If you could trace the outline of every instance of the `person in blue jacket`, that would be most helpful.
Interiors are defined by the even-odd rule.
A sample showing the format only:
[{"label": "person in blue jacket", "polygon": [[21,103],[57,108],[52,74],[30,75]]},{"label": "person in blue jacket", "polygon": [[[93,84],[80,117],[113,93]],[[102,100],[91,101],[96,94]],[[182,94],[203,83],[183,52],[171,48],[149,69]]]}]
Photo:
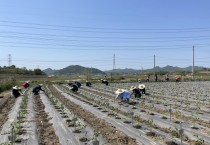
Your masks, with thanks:
[{"label": "person in blue jacket", "polygon": [[69,89],[75,93],[77,93],[79,87],[75,84],[71,83],[67,84],[72,88]]},{"label": "person in blue jacket", "polygon": [[79,89],[81,87],[81,83],[77,81],[75,81],[75,83]]},{"label": "person in blue jacket", "polygon": [[92,84],[90,84],[92,83],[86,80],[86,86],[91,87]]},{"label": "person in blue jacket", "polygon": [[121,89],[119,89],[115,92],[116,96],[114,100],[115,102],[117,98],[120,97],[122,102],[129,102],[129,100],[131,97],[131,92],[127,90]]},{"label": "person in blue jacket", "polygon": [[44,90],[42,88],[43,84],[39,84],[39,85],[34,88],[33,87],[32,93],[33,91],[34,95],[38,95],[40,91],[40,90],[44,92]]}]

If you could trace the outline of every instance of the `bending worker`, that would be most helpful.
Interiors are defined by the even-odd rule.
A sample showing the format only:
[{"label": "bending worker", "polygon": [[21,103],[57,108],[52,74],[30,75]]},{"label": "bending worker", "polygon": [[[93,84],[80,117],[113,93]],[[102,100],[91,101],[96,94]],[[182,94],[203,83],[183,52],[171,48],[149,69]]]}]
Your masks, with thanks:
[{"label": "bending worker", "polygon": [[145,89],[145,85],[144,84],[141,84],[137,87],[139,87],[141,93],[144,94],[146,93]]},{"label": "bending worker", "polygon": [[25,89],[29,87],[30,85],[30,81],[25,81],[22,85]]},{"label": "bending worker", "polygon": [[44,90],[42,88],[43,84],[39,84],[39,85],[35,87],[32,91],[34,94],[34,95],[38,95],[40,91],[40,90],[44,92]]},{"label": "bending worker", "polygon": [[133,94],[134,93],[135,98],[141,98],[141,92],[139,88],[133,86],[132,85],[130,90]]},{"label": "bending worker", "polygon": [[77,93],[78,89],[78,86],[75,84],[69,83],[68,85],[70,86],[70,90],[74,92],[75,93]]},{"label": "bending worker", "polygon": [[86,80],[86,86],[91,87],[92,84],[90,84],[92,83]]},{"label": "bending worker", "polygon": [[20,96],[22,94],[23,94],[21,90],[21,89],[16,86],[15,85],[12,89],[12,95],[16,98]]},{"label": "bending worker", "polygon": [[114,100],[114,101],[119,97],[120,97],[122,102],[129,102],[129,100],[131,97],[131,93],[127,90],[121,89],[119,89],[115,92],[116,96]]},{"label": "bending worker", "polygon": [[107,86],[108,86],[109,82],[106,80],[101,79],[101,82]]}]

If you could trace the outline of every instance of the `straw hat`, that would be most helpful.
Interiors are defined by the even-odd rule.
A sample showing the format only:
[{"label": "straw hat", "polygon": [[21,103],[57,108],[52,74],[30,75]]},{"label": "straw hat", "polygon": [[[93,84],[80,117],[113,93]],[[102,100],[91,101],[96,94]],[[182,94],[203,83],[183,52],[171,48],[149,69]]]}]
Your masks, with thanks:
[{"label": "straw hat", "polygon": [[14,86],[13,89],[17,90],[19,88],[16,86]]},{"label": "straw hat", "polygon": [[124,92],[124,89],[118,89],[115,93],[115,94],[119,94]]},{"label": "straw hat", "polygon": [[144,89],[145,87],[145,85],[144,84],[140,84],[138,87],[140,88],[138,89]]},{"label": "straw hat", "polygon": [[131,86],[130,91],[133,91],[136,87],[135,86]]},{"label": "straw hat", "polygon": [[43,86],[43,84],[40,84],[40,86]]}]

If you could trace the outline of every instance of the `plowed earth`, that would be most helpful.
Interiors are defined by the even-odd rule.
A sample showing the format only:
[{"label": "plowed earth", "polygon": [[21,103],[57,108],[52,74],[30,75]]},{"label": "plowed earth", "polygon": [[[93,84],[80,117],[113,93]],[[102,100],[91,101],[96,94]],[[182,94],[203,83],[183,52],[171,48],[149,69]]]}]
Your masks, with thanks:
[{"label": "plowed earth", "polygon": [[42,145],[61,145],[59,141],[59,139],[55,133],[55,131],[52,125],[53,124],[48,121],[51,119],[45,111],[45,107],[41,100],[39,95],[36,95],[35,98],[35,103],[36,119],[37,131],[39,140],[39,144]]},{"label": "plowed earth", "polygon": [[2,125],[7,121],[8,117],[8,115],[12,107],[14,106],[15,102],[15,98],[11,96],[9,92],[5,93],[0,94],[1,98],[0,96],[0,130],[2,129]]},{"label": "plowed earth", "polygon": [[100,131],[101,135],[107,140],[108,144],[113,145],[137,145],[137,143],[135,139],[128,136],[124,133],[116,129],[116,127],[109,123],[108,123],[104,120],[99,118],[90,112],[84,109],[80,106],[67,99],[59,92],[52,86],[49,86],[50,89],[53,95],[55,95],[69,110],[75,114],[76,114],[86,122],[92,127],[97,130]]}]

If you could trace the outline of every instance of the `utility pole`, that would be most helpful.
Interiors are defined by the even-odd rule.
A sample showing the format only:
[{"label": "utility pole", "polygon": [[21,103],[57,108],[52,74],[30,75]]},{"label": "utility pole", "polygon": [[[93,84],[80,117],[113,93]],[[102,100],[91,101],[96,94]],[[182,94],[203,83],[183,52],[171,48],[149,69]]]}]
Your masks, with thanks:
[{"label": "utility pole", "polygon": [[154,56],[154,76],[155,74],[155,54]]},{"label": "utility pole", "polygon": [[113,60],[113,72],[116,68],[115,59],[115,55],[114,53]]},{"label": "utility pole", "polygon": [[92,72],[92,65],[90,71],[89,76],[89,80],[91,80]]},{"label": "utility pole", "polygon": [[111,83],[114,75],[114,71],[116,68],[115,57],[115,53],[113,56],[113,69],[111,75],[110,73],[111,77]]},{"label": "utility pole", "polygon": [[193,59],[192,72],[192,78],[194,81],[194,44],[193,46]]},{"label": "utility pole", "polygon": [[111,79],[111,83],[112,81],[112,73],[110,73]]},{"label": "utility pole", "polygon": [[12,58],[11,54],[8,54],[8,67],[10,67],[12,62]]}]

